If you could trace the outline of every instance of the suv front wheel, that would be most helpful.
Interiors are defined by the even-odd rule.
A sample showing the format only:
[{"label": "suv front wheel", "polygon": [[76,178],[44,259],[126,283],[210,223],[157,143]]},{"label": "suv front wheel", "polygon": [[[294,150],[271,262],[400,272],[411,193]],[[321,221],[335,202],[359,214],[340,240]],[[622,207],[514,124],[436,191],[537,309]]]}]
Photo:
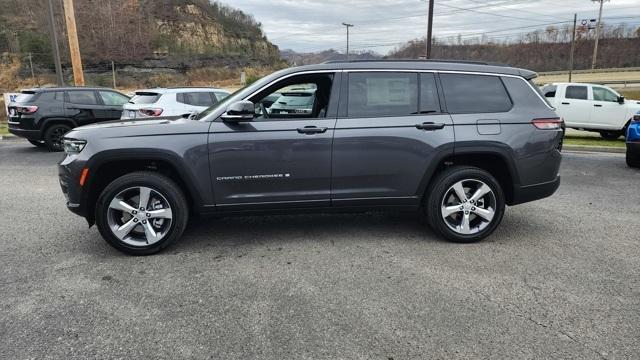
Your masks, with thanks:
[{"label": "suv front wheel", "polygon": [[478,168],[462,166],[454,166],[443,171],[435,179],[429,190],[426,203],[427,220],[432,229],[450,241],[467,243],[479,241],[492,233],[500,223],[504,213],[505,203],[503,192],[497,180],[488,172]]},{"label": "suv front wheel", "polygon": [[96,224],[103,238],[113,247],[128,254],[135,255],[146,255],[155,253],[163,249],[180,237],[186,227],[188,218],[188,203],[183,193],[171,179],[154,172],[134,172],[118,178],[112,182],[104,189],[99,198],[96,207]]}]

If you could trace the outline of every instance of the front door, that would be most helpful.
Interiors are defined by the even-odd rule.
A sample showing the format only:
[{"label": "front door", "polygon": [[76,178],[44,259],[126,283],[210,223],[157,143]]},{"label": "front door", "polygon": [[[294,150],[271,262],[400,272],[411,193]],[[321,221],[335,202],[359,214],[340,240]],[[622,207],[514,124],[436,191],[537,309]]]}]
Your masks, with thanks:
[{"label": "front door", "polygon": [[625,105],[618,102],[618,95],[606,88],[598,86],[592,86],[593,102],[593,108],[591,114],[591,122],[599,128],[617,130],[622,129],[628,120],[626,116],[627,109]]},{"label": "front door", "polygon": [[[293,76],[276,82],[248,98],[256,105],[256,115],[253,121],[236,124],[215,120],[210,127],[209,142],[210,165],[216,206],[220,210],[290,207],[294,206],[305,207],[328,206],[330,202],[331,168],[331,148],[336,119],[338,74],[329,72]],[[269,101],[266,106],[262,100],[276,98],[275,102]]]},{"label": "front door", "polygon": [[391,72],[348,72],[348,85],[342,87],[340,113],[334,136],[332,173],[332,204],[338,206],[367,205],[418,205],[421,183],[429,166],[434,160],[434,156],[445,148],[452,153],[454,137],[451,117],[441,110],[435,75],[431,73]]}]

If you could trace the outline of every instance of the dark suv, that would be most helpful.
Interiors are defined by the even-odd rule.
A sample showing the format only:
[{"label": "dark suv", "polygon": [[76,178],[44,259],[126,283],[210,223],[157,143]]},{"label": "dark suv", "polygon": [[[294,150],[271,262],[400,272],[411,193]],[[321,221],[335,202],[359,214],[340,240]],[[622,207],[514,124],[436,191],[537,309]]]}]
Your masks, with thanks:
[{"label": "dark suv", "polygon": [[76,127],[97,122],[119,119],[122,113],[123,105],[129,101],[128,97],[116,91],[105,88],[71,87],[67,88],[42,88],[23,90],[14,102],[8,104],[9,117],[8,122],[9,131],[18,136],[26,138],[31,144],[38,146],[44,146],[53,151],[63,151],[62,140],[65,133]]},{"label": "dark suv", "polygon": [[[180,237],[191,214],[203,215],[373,209],[422,210],[434,231],[453,242],[475,242],[493,233],[503,217],[505,204],[514,205],[550,196],[558,188],[563,124],[530,80],[536,76],[534,72],[510,67],[455,62],[385,61],[330,63],[285,69],[266,77],[241,90],[192,119],[164,119],[96,124],[75,129],[66,135],[64,146],[68,156],[59,164],[59,179],[70,210],[96,224],[103,237],[114,247],[129,254],[148,254],[161,250]],[[315,96],[310,112],[277,113],[268,110],[273,101],[261,102],[274,93],[286,93],[296,88],[315,88]]]}]

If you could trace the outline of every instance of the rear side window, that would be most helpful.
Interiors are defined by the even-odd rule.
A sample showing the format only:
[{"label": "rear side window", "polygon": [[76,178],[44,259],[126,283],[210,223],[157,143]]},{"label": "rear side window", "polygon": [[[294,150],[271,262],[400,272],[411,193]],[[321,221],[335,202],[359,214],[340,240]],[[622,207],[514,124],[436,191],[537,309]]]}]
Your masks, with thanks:
[{"label": "rear side window", "polygon": [[587,100],[588,98],[588,91],[586,86],[567,86],[566,91],[565,98],[572,99],[578,99]]},{"label": "rear side window", "polygon": [[545,85],[541,90],[545,98],[554,98],[556,95],[557,86],[553,85]]},{"label": "rear side window", "polygon": [[47,92],[41,93],[37,99],[37,101],[42,102],[48,102],[61,101],[63,100],[63,96],[62,92],[54,91],[56,92],[52,91],[51,92]]},{"label": "rear side window", "polygon": [[208,107],[214,105],[216,101],[213,93],[207,92],[188,92],[186,93],[178,93],[176,98],[178,102],[196,106],[204,106]]},{"label": "rear side window", "polygon": [[99,93],[102,99],[104,104],[108,106],[121,106],[125,104],[129,101],[129,98],[121,94],[115,92],[109,91],[99,91]]},{"label": "rear side window", "polygon": [[26,103],[30,102],[34,100],[36,95],[35,92],[29,92],[23,91],[16,97],[14,101],[18,103]]},{"label": "rear side window", "polygon": [[161,94],[148,92],[136,92],[134,96],[129,101],[130,103],[137,104],[152,104],[158,101],[161,96]]},{"label": "rear side window", "polygon": [[394,73],[390,72],[378,73],[357,72],[359,73],[349,73],[348,106],[348,117],[355,117],[405,116],[417,113],[418,103],[418,75],[410,73]]},{"label": "rear side window", "polygon": [[485,113],[508,112],[512,107],[512,102],[500,78],[496,76],[484,75],[454,74],[448,74],[444,73],[440,75],[444,91],[448,111],[451,113]]},{"label": "rear side window", "polygon": [[80,104],[93,105],[98,104],[98,100],[96,98],[94,91],[88,91],[81,90],[77,91],[68,91],[67,96],[70,103],[76,104]]}]

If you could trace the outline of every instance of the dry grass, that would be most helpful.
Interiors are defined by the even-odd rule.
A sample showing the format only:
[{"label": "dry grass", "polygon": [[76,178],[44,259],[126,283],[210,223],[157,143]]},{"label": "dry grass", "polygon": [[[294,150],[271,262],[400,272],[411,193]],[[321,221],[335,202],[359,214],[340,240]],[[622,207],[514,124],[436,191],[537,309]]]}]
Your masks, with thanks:
[{"label": "dry grass", "polygon": [[[631,71],[605,72],[600,72],[576,73],[572,75],[572,82],[595,82],[614,81],[637,80],[640,82],[640,71]],[[540,74],[540,76],[534,80],[536,84],[540,84],[540,85],[553,82],[568,82],[568,73],[564,74],[553,74]]]}]

